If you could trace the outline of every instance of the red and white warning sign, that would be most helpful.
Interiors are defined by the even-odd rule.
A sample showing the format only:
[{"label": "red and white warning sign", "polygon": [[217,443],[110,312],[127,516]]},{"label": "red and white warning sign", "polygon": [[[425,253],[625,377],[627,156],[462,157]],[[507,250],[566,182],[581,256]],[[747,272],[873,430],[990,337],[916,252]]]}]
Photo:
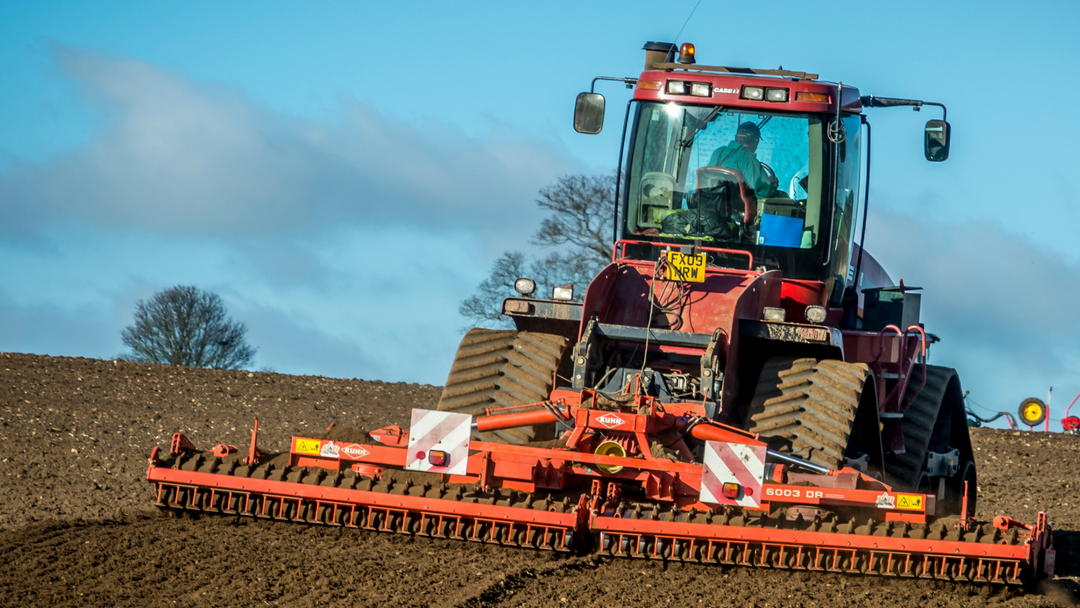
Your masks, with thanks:
[{"label": "red and white warning sign", "polygon": [[[767,446],[708,441],[705,446],[700,498],[703,502],[748,507],[759,507],[762,494],[766,453]],[[724,497],[723,487],[725,483],[738,485],[733,498]]]},{"label": "red and white warning sign", "polygon": [[417,409],[413,409],[410,429],[406,469],[456,475],[466,475],[473,416],[466,414]]}]

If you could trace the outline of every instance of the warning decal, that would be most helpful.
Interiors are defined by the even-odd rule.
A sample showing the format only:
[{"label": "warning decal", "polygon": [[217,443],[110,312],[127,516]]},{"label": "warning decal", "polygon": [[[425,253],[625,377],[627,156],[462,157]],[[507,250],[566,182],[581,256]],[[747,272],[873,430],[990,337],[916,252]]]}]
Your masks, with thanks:
[{"label": "warning decal", "polygon": [[919,510],[923,509],[924,502],[924,496],[920,495],[898,494],[896,498],[896,508],[901,509],[906,509]]},{"label": "warning decal", "polygon": [[320,455],[321,440],[305,439],[301,439],[297,438],[295,441],[295,446],[294,453]]}]

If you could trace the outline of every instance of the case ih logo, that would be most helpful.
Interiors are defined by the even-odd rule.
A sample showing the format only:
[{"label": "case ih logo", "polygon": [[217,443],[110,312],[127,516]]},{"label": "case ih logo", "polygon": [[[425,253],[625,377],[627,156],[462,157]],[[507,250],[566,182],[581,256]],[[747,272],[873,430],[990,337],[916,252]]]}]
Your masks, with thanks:
[{"label": "case ih logo", "polygon": [[339,451],[353,458],[362,458],[370,453],[361,446],[357,444],[346,444],[348,445],[339,446]]},{"label": "case ih logo", "polygon": [[609,428],[613,428],[625,424],[625,421],[619,417],[613,414],[605,414],[604,416],[597,418],[597,422]]}]

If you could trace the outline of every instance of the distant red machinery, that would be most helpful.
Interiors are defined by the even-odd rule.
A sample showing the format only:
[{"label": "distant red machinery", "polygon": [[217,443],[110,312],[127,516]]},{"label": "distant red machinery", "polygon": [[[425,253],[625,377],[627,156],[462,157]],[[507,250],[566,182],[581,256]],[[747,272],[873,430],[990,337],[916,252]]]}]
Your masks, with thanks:
[{"label": "distant red machinery", "polygon": [[1066,408],[1065,416],[1061,421],[1062,427],[1066,433],[1077,434],[1080,430],[1080,418],[1069,415],[1071,408],[1080,398],[1080,393],[1078,393]]},{"label": "distant red machinery", "polygon": [[[1023,400],[1019,407],[1019,417],[1022,422],[1030,427],[1035,427],[1040,424],[1044,424],[1044,431],[1049,431],[1049,404],[1037,398],[1031,397]],[[1066,408],[1065,416],[1061,420],[1063,431],[1070,434],[1077,434],[1080,430],[1080,418],[1070,415],[1071,408],[1080,398],[1079,392]]]}]

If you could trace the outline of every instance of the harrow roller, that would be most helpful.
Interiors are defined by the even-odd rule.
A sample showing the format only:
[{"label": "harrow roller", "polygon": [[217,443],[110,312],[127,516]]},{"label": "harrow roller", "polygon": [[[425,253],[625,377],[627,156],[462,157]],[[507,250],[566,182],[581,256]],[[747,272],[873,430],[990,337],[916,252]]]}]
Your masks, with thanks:
[{"label": "harrow roller", "polygon": [[782,518],[752,517],[711,514],[663,524],[631,517],[595,517],[590,527],[598,536],[600,549],[611,556],[797,570],[803,570],[1018,585],[1028,582],[1035,575],[1025,539],[1013,534],[1004,534],[990,524],[971,526],[971,532],[959,534],[938,533],[935,540],[928,526],[892,526],[890,522],[845,523],[791,522]]},{"label": "harrow roller", "polygon": [[[1005,532],[991,524],[973,525],[968,529],[889,522],[794,521],[733,508],[702,511],[620,507],[586,509],[586,495],[569,507],[566,501],[520,496],[521,492],[507,492],[505,497],[466,495],[466,487],[455,484],[417,484],[314,471],[290,471],[304,481],[290,484],[284,493],[277,482],[257,478],[269,465],[259,466],[251,477],[185,471],[181,468],[151,467],[150,479],[157,484],[157,506],[167,510],[234,515],[293,522],[565,552],[593,548],[609,556],[682,562],[1019,585],[1034,580],[1036,560],[1027,541],[1047,531],[1045,515],[1030,534],[1019,534],[1015,527]],[[229,463],[214,462],[214,468],[227,471]]]},{"label": "harrow roller", "polygon": [[[574,531],[579,525],[578,505],[559,501],[522,499],[514,493],[501,500],[491,496],[466,496],[464,487],[438,483],[418,485],[409,480],[396,482],[391,474],[379,480],[307,467],[277,467],[269,463],[255,467],[250,476],[221,474],[235,463],[200,454],[191,458],[180,456],[172,463],[156,461],[157,451],[151,458],[149,477],[157,486],[156,506],[163,509],[196,513],[235,515],[289,522],[355,528],[385,532],[568,552],[574,546]],[[514,499],[515,506],[506,505]]]}]

